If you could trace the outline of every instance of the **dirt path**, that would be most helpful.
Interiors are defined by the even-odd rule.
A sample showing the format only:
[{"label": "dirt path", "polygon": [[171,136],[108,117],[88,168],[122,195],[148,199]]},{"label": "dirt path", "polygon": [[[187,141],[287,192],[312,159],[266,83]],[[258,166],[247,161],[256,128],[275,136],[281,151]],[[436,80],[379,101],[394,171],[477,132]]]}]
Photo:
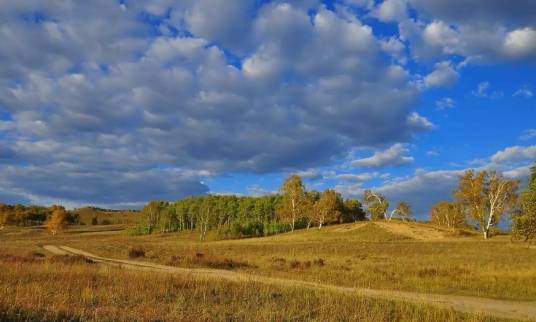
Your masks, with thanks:
[{"label": "dirt path", "polygon": [[432,294],[387,290],[347,287],[303,281],[268,277],[215,269],[182,268],[138,261],[107,258],[96,255],[77,249],[65,246],[46,245],[42,247],[55,255],[78,255],[83,256],[95,262],[110,266],[118,267],[126,269],[170,273],[192,274],[200,277],[222,279],[233,281],[250,281],[279,286],[287,286],[302,287],[310,289],[324,290],[364,296],[388,300],[397,300],[435,305],[470,313],[480,313],[502,318],[536,321],[536,302],[522,302],[463,296]]}]

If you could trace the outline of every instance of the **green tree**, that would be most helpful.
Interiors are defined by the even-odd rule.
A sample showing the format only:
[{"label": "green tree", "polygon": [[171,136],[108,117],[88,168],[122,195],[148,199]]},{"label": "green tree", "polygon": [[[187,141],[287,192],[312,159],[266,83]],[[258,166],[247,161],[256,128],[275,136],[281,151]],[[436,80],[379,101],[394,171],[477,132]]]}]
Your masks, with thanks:
[{"label": "green tree", "polygon": [[354,222],[366,220],[366,212],[363,210],[362,205],[357,199],[345,199],[342,212],[342,222]]},{"label": "green tree", "polygon": [[170,232],[177,231],[179,226],[176,210],[174,204],[167,204],[169,205],[162,204],[160,209],[159,224],[161,232]]},{"label": "green tree", "polygon": [[531,173],[528,184],[524,191],[522,193],[520,199],[519,211],[518,211],[512,216],[513,222],[513,231],[514,237],[522,239],[526,242],[531,241],[536,238],[536,163],[531,169]]},{"label": "green tree", "polygon": [[142,216],[149,232],[152,233],[155,228],[159,226],[161,214],[164,207],[163,207],[165,203],[161,201],[150,201],[142,210]]},{"label": "green tree", "polygon": [[206,235],[211,223],[211,219],[213,215],[213,210],[215,209],[214,205],[214,201],[212,196],[208,196],[203,198],[203,200],[199,209],[199,215],[198,226],[200,234],[200,241],[205,241]]},{"label": "green tree", "polygon": [[387,210],[389,207],[389,203],[385,196],[379,193],[373,191],[369,189],[364,191],[364,202],[367,206],[367,209],[371,216],[371,220],[376,220],[385,219]]}]

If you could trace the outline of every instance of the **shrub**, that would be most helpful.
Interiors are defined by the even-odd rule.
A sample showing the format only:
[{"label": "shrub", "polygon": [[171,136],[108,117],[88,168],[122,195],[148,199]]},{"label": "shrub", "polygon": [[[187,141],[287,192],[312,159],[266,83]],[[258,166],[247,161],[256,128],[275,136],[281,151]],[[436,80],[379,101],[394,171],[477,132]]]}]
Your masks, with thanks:
[{"label": "shrub", "polygon": [[93,217],[91,220],[91,225],[98,225],[98,221],[97,217]]},{"label": "shrub", "polygon": [[150,232],[148,227],[142,226],[135,226],[137,227],[127,229],[126,231],[127,235],[131,236],[135,236],[148,235]]},{"label": "shrub", "polygon": [[130,258],[134,258],[145,257],[145,251],[143,248],[139,247],[132,247],[129,252],[129,256]]},{"label": "shrub", "polygon": [[67,255],[55,255],[49,258],[49,262],[54,263],[58,263],[67,265],[84,264],[90,264],[94,263],[92,260],[80,255],[71,256]]},{"label": "shrub", "polygon": [[242,262],[238,261],[228,258],[220,258],[215,256],[207,255],[200,253],[193,253],[183,256],[172,256],[167,264],[173,266],[197,266],[208,267],[218,269],[225,269],[230,270],[234,269],[241,268],[255,267],[246,262]]},{"label": "shrub", "polygon": [[28,256],[36,258],[42,258],[46,257],[45,254],[41,253],[42,252],[33,251],[28,254]]}]

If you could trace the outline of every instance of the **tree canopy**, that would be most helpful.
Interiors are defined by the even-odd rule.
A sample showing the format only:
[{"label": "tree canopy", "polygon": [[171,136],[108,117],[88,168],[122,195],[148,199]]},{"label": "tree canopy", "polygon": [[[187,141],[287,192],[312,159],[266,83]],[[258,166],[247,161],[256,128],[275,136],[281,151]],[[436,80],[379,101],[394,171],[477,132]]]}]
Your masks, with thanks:
[{"label": "tree canopy", "polygon": [[454,191],[454,195],[464,211],[470,218],[476,222],[482,232],[485,239],[490,238],[490,229],[496,226],[504,213],[512,211],[515,207],[517,200],[517,195],[518,181],[504,178],[502,175],[495,171],[485,171],[477,172],[468,169],[460,179],[458,188]]},{"label": "tree canopy", "polygon": [[531,173],[528,184],[524,191],[521,194],[519,207],[512,217],[513,221],[513,232],[515,237],[520,238],[525,241],[531,241],[536,238],[536,163],[531,168]]}]

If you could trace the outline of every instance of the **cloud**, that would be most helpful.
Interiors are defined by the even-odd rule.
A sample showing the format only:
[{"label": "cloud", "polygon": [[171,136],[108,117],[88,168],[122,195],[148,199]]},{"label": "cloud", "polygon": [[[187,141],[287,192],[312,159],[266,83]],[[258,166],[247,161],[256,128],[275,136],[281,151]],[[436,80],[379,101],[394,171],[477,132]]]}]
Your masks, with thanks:
[{"label": "cloud", "polygon": [[491,23],[509,23],[516,27],[530,24],[534,25],[536,20],[536,4],[530,0],[522,0],[514,2],[510,2],[499,0],[490,0],[483,2],[479,0],[409,0],[412,6],[426,16],[451,21],[452,23],[463,24],[472,22]]},{"label": "cloud", "polygon": [[309,169],[302,171],[298,171],[294,173],[294,174],[306,179],[315,180],[322,179],[323,177],[323,175],[319,170],[315,169]]},{"label": "cloud", "polygon": [[403,65],[407,64],[408,60],[405,44],[397,37],[390,37],[390,38],[380,41],[382,50],[389,54],[395,61]]},{"label": "cloud", "polygon": [[448,97],[443,97],[435,102],[437,110],[444,110],[454,108],[456,105],[456,103],[452,98]]},{"label": "cloud", "polygon": [[450,170],[428,171],[419,170],[412,176],[389,182],[376,188],[376,190],[386,195],[394,205],[398,201],[408,201],[412,207],[417,218],[424,219],[428,217],[430,206],[439,201],[451,199],[451,192],[456,186],[460,177],[463,173],[463,170]]},{"label": "cloud", "polygon": [[399,21],[404,20],[407,16],[407,0],[385,0],[377,5],[377,7],[372,11],[372,15],[376,17],[381,21],[387,22],[394,21]]},{"label": "cloud", "polygon": [[415,58],[419,60],[430,60],[443,59],[452,55],[466,57],[465,63],[482,63],[516,61],[533,61],[536,57],[536,45],[534,40],[536,36],[536,11],[534,3],[529,0],[517,1],[513,3],[498,0],[484,1],[472,0],[468,1],[458,0],[453,1],[441,0],[409,0],[409,5],[416,17],[398,21],[401,37],[410,42],[410,48]]},{"label": "cloud", "polygon": [[[385,48],[369,26],[342,13],[328,10],[314,1],[286,3],[277,1],[252,7],[252,1],[210,1],[114,2],[99,0],[81,3],[58,2],[42,3],[36,1],[4,3],[0,4],[0,35],[5,41],[0,50],[0,113],[10,116],[0,122],[2,159],[0,181],[8,188],[18,189],[35,200],[68,200],[81,203],[93,202],[105,204],[138,203],[154,197],[174,199],[182,195],[204,193],[208,188],[201,182],[204,177],[231,172],[263,172],[294,171],[323,165],[357,147],[375,147],[410,140],[415,134],[434,128],[430,121],[410,109],[419,94],[409,72],[383,55]],[[141,184],[146,179],[160,184]]]},{"label": "cloud", "polygon": [[379,168],[389,166],[399,166],[406,165],[413,162],[414,158],[410,156],[406,156],[409,151],[406,145],[402,144],[396,144],[383,151],[377,151],[370,157],[354,160],[350,163],[355,166]]},{"label": "cloud", "polygon": [[254,3],[247,0],[236,0],[232,1],[218,0],[199,0],[193,1],[193,5],[185,11],[174,14],[183,16],[186,28],[196,36],[202,38],[211,40],[220,44],[226,48],[240,51],[249,40],[250,34],[246,31],[251,28],[251,21],[250,17],[254,12]]},{"label": "cloud", "polygon": [[503,96],[505,94],[501,91],[489,91],[490,86],[490,82],[482,82],[478,84],[478,86],[477,90],[472,92],[474,96],[482,98],[495,99]]},{"label": "cloud", "polygon": [[451,86],[455,84],[459,78],[459,75],[452,65],[452,63],[448,61],[444,61],[436,64],[435,66],[435,70],[431,73],[426,76],[424,80],[426,86],[430,87],[434,87]]},{"label": "cloud", "polygon": [[505,54],[513,58],[536,58],[536,29],[529,27],[526,27],[518,29],[512,31],[507,34],[503,44],[503,47]]},{"label": "cloud", "polygon": [[525,86],[514,92],[513,96],[515,97],[519,97],[530,98],[534,95],[532,91],[527,87]]},{"label": "cloud", "polygon": [[536,129],[527,129],[529,130],[525,130],[521,136],[520,135],[519,139],[524,140],[529,140],[533,138],[536,138]]},{"label": "cloud", "polygon": [[352,182],[357,183],[361,183],[372,180],[373,179],[379,176],[379,173],[375,172],[373,173],[361,173],[357,174],[351,173],[345,173],[334,175],[333,178],[342,181]]},{"label": "cloud", "polygon": [[[134,171],[130,172],[122,171],[97,169],[90,171],[72,164],[52,164],[44,166],[32,166],[22,167],[12,166],[4,167],[0,179],[2,186],[18,191],[24,192],[26,198],[39,203],[68,203],[83,204],[88,202],[115,207],[119,205],[140,206],[146,201],[157,199],[170,200],[191,195],[198,195],[208,192],[208,187],[200,182],[197,175],[178,169],[154,169],[143,171]],[[50,181],[51,176],[55,181]]]},{"label": "cloud", "polygon": [[409,115],[407,119],[407,123],[414,128],[423,131],[427,131],[436,128],[436,125],[435,125],[426,118],[422,116],[415,112],[413,112],[413,113]]},{"label": "cloud", "polygon": [[532,161],[536,159],[536,145],[531,146],[526,146],[528,147],[520,146],[515,146],[509,147],[497,152],[491,157],[491,161],[496,164],[512,163],[519,162],[528,161]]}]

